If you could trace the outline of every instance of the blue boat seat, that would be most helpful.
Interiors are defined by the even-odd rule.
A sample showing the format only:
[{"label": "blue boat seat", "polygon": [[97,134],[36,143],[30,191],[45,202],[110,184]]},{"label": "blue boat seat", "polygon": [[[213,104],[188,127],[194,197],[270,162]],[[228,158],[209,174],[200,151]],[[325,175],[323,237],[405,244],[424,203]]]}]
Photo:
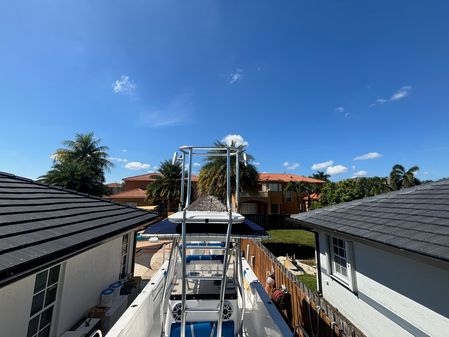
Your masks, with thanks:
[{"label": "blue boat seat", "polygon": [[[186,337],[217,337],[217,322],[186,322]],[[222,337],[234,337],[234,321],[224,321],[222,327]],[[171,323],[170,337],[181,337],[181,322]]]},{"label": "blue boat seat", "polygon": [[192,261],[213,261],[217,260],[223,263],[224,259],[224,255],[214,254],[194,254],[190,255],[187,255],[186,258],[186,263],[190,263]]}]

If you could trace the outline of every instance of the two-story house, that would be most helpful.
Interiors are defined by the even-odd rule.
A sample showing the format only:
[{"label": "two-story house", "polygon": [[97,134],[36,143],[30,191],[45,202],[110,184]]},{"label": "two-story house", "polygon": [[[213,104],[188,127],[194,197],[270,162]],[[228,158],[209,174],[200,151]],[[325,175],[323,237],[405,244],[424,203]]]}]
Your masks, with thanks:
[{"label": "two-story house", "polygon": [[[123,178],[123,191],[105,197],[105,199],[135,207],[138,206],[148,206],[152,205],[152,201],[147,199],[146,189],[148,185],[155,181],[160,174],[158,173],[148,173],[146,174],[140,175]],[[198,180],[197,176],[192,175],[192,181],[194,185]]]},{"label": "two-story house", "polygon": [[[298,203],[298,195],[292,191],[286,191],[287,184],[290,182],[303,182],[313,184],[324,184],[324,181],[293,174],[267,173],[260,173],[258,181],[258,192],[246,192],[240,194],[240,212],[243,214],[263,214],[267,215],[274,214],[288,215],[300,212],[300,203],[305,203],[304,198],[308,195],[304,194],[299,196],[300,199]],[[318,198],[314,194],[311,198]]]}]

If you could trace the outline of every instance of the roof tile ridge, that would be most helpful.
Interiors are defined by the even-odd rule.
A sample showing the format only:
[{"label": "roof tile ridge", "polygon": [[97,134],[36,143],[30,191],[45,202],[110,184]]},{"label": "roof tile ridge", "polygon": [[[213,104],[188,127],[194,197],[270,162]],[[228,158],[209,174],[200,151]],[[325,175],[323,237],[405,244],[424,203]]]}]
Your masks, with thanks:
[{"label": "roof tile ridge", "polygon": [[33,184],[46,187],[52,189],[60,190],[79,195],[92,199],[104,201],[113,204],[123,207],[130,208],[140,212],[147,212],[140,209],[129,205],[123,204],[109,200],[96,196],[70,189],[62,187],[63,186],[53,185],[47,184],[40,181],[15,175],[14,174],[0,171],[0,175],[2,175],[15,178],[15,179],[26,182],[30,184]]}]

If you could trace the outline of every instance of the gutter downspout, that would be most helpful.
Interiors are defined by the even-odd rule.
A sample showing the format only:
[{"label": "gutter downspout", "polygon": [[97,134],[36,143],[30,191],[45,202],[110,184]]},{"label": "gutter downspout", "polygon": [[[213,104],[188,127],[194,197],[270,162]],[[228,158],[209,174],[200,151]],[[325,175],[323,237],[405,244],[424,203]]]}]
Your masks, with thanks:
[{"label": "gutter downspout", "polygon": [[317,291],[320,296],[322,296],[322,283],[321,270],[320,251],[319,238],[319,234],[318,232],[314,232],[315,240],[315,251],[317,266],[318,286],[318,287]]}]

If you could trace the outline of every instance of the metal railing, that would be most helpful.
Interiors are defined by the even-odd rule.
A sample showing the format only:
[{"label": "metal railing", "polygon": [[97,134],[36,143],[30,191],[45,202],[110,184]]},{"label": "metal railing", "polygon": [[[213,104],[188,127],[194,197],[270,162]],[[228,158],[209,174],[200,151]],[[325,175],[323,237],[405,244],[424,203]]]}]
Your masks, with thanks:
[{"label": "metal railing", "polygon": [[[183,212],[182,223],[182,234],[181,239],[182,245],[181,250],[182,272],[181,337],[185,337],[186,333],[187,313],[192,311],[186,307],[187,287],[187,280],[188,278],[186,264],[187,235],[186,231],[187,219],[187,213],[191,204],[192,166],[192,159],[194,155],[205,156],[217,156],[221,157],[226,156],[226,206],[228,214],[227,228],[224,252],[223,270],[221,279],[220,290],[218,310],[209,310],[206,312],[218,312],[217,333],[217,337],[222,337],[223,317],[224,303],[226,288],[227,277],[230,261],[231,236],[233,220],[232,205],[231,164],[231,157],[235,155],[236,161],[236,165],[235,170],[236,174],[235,189],[235,208],[238,209],[239,199],[239,181],[240,149],[232,147],[202,147],[184,146],[180,147],[181,157],[176,152],[173,157],[173,163],[181,161],[182,174],[181,181],[181,192],[179,210]],[[188,160],[187,171],[187,178],[186,176],[186,160]],[[187,192],[185,196],[185,186],[187,180]],[[246,166],[246,156],[242,155],[245,164]],[[199,309],[193,309],[197,313]],[[240,266],[239,271],[243,269]]]}]

